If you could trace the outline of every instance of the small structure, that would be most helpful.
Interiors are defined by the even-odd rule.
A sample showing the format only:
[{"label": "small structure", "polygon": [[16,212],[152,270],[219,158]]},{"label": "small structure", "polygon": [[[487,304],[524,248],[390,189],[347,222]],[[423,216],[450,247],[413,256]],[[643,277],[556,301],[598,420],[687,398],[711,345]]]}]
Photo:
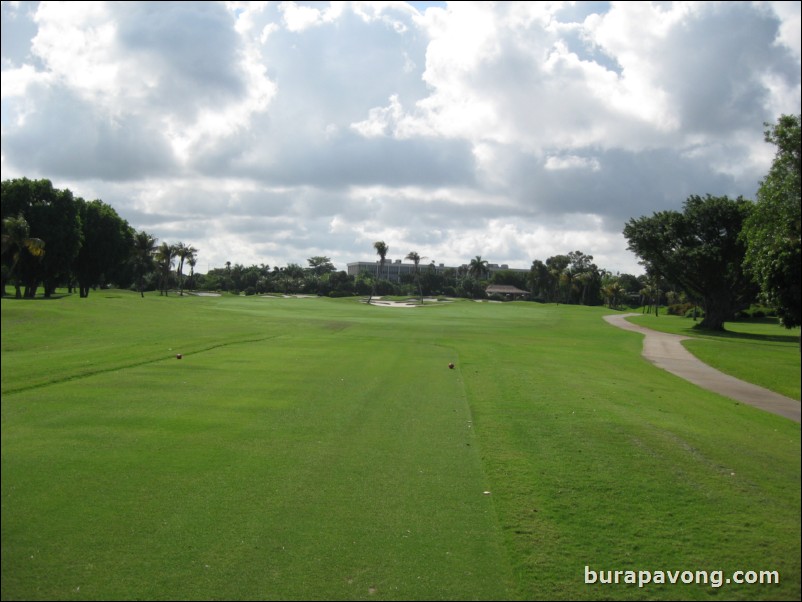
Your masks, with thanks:
[{"label": "small structure", "polygon": [[512,300],[516,300],[531,294],[512,285],[489,285],[485,291],[488,296],[496,294],[500,295]]}]

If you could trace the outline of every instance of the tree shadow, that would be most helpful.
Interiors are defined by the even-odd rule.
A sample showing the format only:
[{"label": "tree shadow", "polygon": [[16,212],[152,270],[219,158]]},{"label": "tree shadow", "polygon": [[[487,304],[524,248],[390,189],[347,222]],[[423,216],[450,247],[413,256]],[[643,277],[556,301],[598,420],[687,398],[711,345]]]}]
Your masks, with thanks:
[{"label": "tree shadow", "polygon": [[[793,329],[786,331],[790,334],[766,334],[739,332],[731,330],[713,330],[701,328],[698,325],[691,327],[690,332],[696,335],[700,335],[711,338],[724,339],[734,339],[767,342],[788,343],[798,343],[800,337],[798,329]],[[780,327],[776,318],[758,318],[752,320],[737,322],[735,323],[749,323],[768,324]],[[796,330],[796,334],[792,333]]]},{"label": "tree shadow", "polygon": [[74,293],[54,293],[49,297],[45,297],[42,295],[38,295],[32,298],[28,297],[24,297],[18,298],[13,294],[9,295],[3,295],[2,298],[6,300],[25,302],[36,301],[46,301],[59,300],[64,298],[69,297],[74,295]]}]

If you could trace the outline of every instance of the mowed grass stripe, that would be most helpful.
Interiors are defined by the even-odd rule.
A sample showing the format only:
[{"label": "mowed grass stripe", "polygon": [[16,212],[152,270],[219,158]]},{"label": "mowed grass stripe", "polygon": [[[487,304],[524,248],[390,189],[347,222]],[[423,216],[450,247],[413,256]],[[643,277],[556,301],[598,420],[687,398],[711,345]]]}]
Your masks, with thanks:
[{"label": "mowed grass stripe", "polygon": [[[358,340],[340,354],[329,336],[281,339],[213,350],[183,359],[118,371],[11,397],[11,408],[4,407],[4,423],[14,422],[14,430],[3,437],[3,486],[26,504],[3,503],[3,598],[76,599],[124,598],[315,599],[401,598],[406,599],[507,598],[510,576],[486,488],[459,373],[446,368],[450,357],[442,347],[414,345],[381,349],[376,341]],[[47,578],[37,577],[37,567],[47,566]],[[30,591],[35,582],[51,585]],[[6,524],[26,527],[6,531]]]},{"label": "mowed grass stripe", "polygon": [[[572,321],[554,329],[562,337],[549,339],[551,327],[538,324],[507,332],[504,340],[515,352],[484,344],[462,347],[462,364],[485,459],[506,538],[516,560],[515,570],[523,599],[701,599],[722,594],[729,599],[792,599],[799,593],[799,506],[800,462],[799,427],[792,422],[709,393],[649,364],[640,357],[642,337],[599,325],[593,311],[571,311]],[[584,565],[596,570],[724,570],[728,574],[747,566],[772,567],[787,579],[784,587],[729,587],[724,591],[702,586],[604,586],[583,584]]]},{"label": "mowed grass stripe", "polygon": [[[602,308],[460,302],[410,310],[369,307],[350,299],[140,298],[120,292],[112,300],[63,299],[56,304],[3,302],[3,389],[58,374],[60,383],[2,396],[3,598],[376,599],[800,599],[800,425],[704,391],[652,365],[641,357],[642,337],[605,324]],[[583,583],[584,565],[600,570],[778,570],[783,580],[779,586],[602,586]],[[83,372],[82,361],[102,362],[105,354],[112,370],[91,376]],[[799,358],[796,343],[779,341],[778,355]],[[73,335],[73,319],[94,327]],[[51,364],[39,361],[47,346]]]}]

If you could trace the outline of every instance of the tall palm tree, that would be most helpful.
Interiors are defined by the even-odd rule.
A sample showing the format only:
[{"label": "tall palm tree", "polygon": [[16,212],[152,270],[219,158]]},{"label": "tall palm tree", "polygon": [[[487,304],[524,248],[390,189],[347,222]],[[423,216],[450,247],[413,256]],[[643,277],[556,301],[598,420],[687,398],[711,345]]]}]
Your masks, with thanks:
[{"label": "tall palm tree", "polygon": [[[36,257],[43,257],[45,244],[43,240],[30,236],[30,229],[26,219],[21,214],[16,217],[9,217],[2,220],[2,256],[9,250],[12,254],[12,263],[7,275],[7,280],[11,280],[13,272],[24,250]],[[15,283],[16,298],[21,298],[21,291],[19,283]],[[3,283],[2,294],[5,295],[5,279]]]},{"label": "tall palm tree", "polygon": [[423,304],[422,288],[420,283],[419,264],[422,259],[418,253],[414,251],[410,251],[405,258],[412,261],[414,264],[414,273],[416,282],[418,286],[420,299],[420,303]]},{"label": "tall palm tree", "polygon": [[156,252],[156,260],[160,275],[160,295],[168,296],[169,277],[174,264],[175,250],[175,246],[163,242],[158,248]]},{"label": "tall palm tree", "polygon": [[194,289],[194,268],[197,262],[197,259],[194,254],[192,254],[187,256],[186,261],[190,267],[189,284],[190,290]]},{"label": "tall palm tree", "polygon": [[380,257],[380,261],[379,272],[376,279],[373,284],[372,292],[369,298],[368,303],[370,303],[372,298],[375,294],[375,290],[376,282],[380,276],[382,270],[385,263],[386,256],[389,250],[389,246],[383,241],[374,242],[373,246],[377,253]]},{"label": "tall palm tree", "polygon": [[135,234],[134,239],[133,261],[135,274],[137,275],[138,288],[142,298],[144,298],[144,275],[153,269],[154,255],[156,251],[156,243],[158,239],[153,237],[145,231],[141,231]]},{"label": "tall palm tree", "polygon": [[189,257],[194,257],[194,255],[198,250],[190,245],[186,245],[182,242],[177,242],[174,248],[175,254],[179,260],[177,270],[180,297],[183,296],[183,267],[185,260]]},{"label": "tall palm tree", "polygon": [[469,275],[470,275],[478,280],[481,280],[483,276],[489,274],[488,261],[483,259],[478,255],[473,259],[471,260],[469,266],[468,271]]}]

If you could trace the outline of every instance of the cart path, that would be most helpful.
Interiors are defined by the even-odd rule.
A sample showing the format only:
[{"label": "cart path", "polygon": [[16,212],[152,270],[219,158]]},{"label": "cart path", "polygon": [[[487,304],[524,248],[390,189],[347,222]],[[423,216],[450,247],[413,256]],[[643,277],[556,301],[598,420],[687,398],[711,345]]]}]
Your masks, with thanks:
[{"label": "cart path", "polygon": [[800,401],[784,396],[759,386],[743,381],[719,371],[702,362],[685,349],[681,341],[693,338],[689,337],[659,332],[630,323],[625,319],[629,316],[635,316],[640,314],[631,313],[625,314],[604,316],[605,320],[612,325],[644,335],[643,356],[655,365],[699,386],[738,401],[790,419],[800,423]]}]

